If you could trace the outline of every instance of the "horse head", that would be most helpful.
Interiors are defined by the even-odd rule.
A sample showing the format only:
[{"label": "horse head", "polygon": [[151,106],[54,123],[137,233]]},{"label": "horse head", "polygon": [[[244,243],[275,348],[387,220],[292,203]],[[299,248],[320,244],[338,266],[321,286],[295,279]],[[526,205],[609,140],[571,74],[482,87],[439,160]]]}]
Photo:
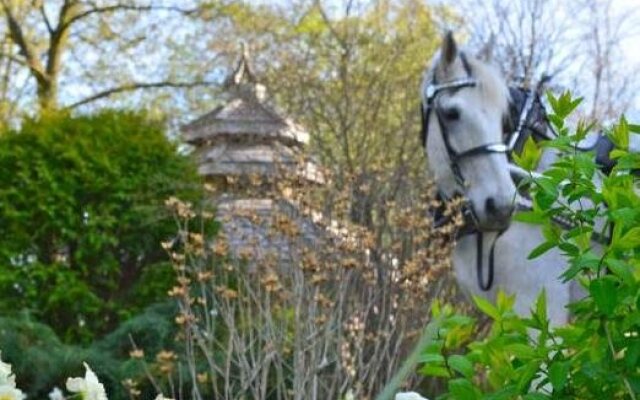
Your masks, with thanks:
[{"label": "horse head", "polygon": [[478,229],[500,231],[508,226],[513,212],[516,188],[509,172],[508,147],[504,142],[505,123],[509,118],[509,88],[499,71],[491,65],[468,56],[458,48],[452,34],[447,33],[431,67],[426,71],[421,89],[423,122],[423,138],[430,170],[442,196],[448,198],[460,195],[465,198]]}]

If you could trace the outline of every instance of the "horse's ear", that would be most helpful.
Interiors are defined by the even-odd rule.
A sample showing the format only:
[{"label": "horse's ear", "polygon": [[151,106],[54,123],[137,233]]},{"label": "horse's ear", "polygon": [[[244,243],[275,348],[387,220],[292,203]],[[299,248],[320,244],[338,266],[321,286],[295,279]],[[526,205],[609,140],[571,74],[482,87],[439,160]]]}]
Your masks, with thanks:
[{"label": "horse's ear", "polygon": [[490,62],[493,58],[493,54],[495,46],[496,38],[494,34],[492,33],[488,41],[487,42],[477,54],[477,58],[486,62]]},{"label": "horse's ear", "polygon": [[441,60],[444,64],[445,67],[450,65],[456,60],[458,53],[457,45],[451,31],[448,31],[443,39],[441,47]]}]

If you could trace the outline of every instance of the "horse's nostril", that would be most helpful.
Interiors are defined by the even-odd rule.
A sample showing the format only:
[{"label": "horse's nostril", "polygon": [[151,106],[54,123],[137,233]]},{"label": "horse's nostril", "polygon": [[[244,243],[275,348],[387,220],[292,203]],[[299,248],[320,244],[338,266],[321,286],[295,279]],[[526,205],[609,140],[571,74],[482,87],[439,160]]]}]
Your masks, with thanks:
[{"label": "horse's nostril", "polygon": [[486,199],[485,206],[485,210],[488,215],[496,216],[498,210],[497,208],[495,199],[492,197],[490,197]]},{"label": "horse's nostril", "polygon": [[485,201],[485,211],[486,215],[496,218],[508,218],[512,214],[513,210],[513,206],[505,204],[498,203],[494,197],[488,197]]}]

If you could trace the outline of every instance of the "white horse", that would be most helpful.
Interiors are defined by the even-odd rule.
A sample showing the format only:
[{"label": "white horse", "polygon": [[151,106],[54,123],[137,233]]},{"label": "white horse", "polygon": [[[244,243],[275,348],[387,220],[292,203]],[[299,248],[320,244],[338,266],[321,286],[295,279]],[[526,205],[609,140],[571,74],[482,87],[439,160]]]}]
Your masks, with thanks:
[{"label": "white horse", "polygon": [[498,289],[516,295],[515,312],[527,316],[541,290],[545,288],[549,307],[548,314],[552,324],[559,325],[567,322],[569,313],[565,306],[572,300],[572,287],[559,279],[566,265],[566,261],[559,251],[554,249],[533,260],[527,259],[532,250],[545,241],[538,226],[511,221],[518,195],[512,176],[513,167],[508,160],[509,145],[503,142],[504,123],[508,116],[510,97],[508,86],[499,71],[491,65],[464,55],[450,33],[445,38],[431,68],[425,73],[421,92],[422,96],[425,143],[429,167],[440,193],[447,199],[462,194],[466,199],[478,232],[460,236],[453,253],[453,265],[457,281],[466,292],[494,300]]}]

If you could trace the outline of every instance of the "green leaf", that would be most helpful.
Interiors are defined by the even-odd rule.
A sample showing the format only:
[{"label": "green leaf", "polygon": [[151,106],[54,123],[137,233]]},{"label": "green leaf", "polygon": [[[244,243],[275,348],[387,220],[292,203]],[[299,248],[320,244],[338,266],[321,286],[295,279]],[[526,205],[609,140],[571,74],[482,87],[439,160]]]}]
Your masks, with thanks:
[{"label": "green leaf", "polygon": [[432,365],[433,364],[428,364],[420,368],[419,372],[423,375],[429,376],[449,378],[450,377],[448,369],[442,366]]},{"label": "green leaf", "polygon": [[454,399],[463,400],[472,400],[480,398],[480,391],[468,380],[459,378],[448,381],[448,388],[450,392]]},{"label": "green leaf", "polygon": [[598,309],[606,315],[612,315],[617,303],[617,284],[610,278],[612,277],[605,277],[592,281],[589,287],[589,291],[595,302]]},{"label": "green leaf", "polygon": [[537,185],[539,185],[545,193],[554,198],[554,201],[558,196],[558,189],[557,184],[550,179],[546,178],[540,178],[535,181]]},{"label": "green leaf", "polygon": [[614,126],[608,136],[613,142],[618,149],[627,150],[629,145],[629,129],[628,124],[625,117],[622,115],[617,125]]},{"label": "green leaf", "polygon": [[498,389],[495,393],[488,394],[482,397],[482,400],[510,400],[514,399],[518,395],[518,391],[516,385],[508,385]]},{"label": "green leaf", "polygon": [[530,346],[526,344],[520,343],[511,343],[513,344],[508,344],[504,346],[505,351],[507,351],[511,353],[515,356],[523,360],[527,360],[533,358],[536,354],[534,349]]},{"label": "green leaf", "polygon": [[441,315],[441,305],[439,300],[437,299],[436,299],[432,302],[431,309],[431,310],[433,317],[437,317]]},{"label": "green leaf", "polygon": [[555,362],[550,366],[549,371],[549,379],[555,391],[562,391],[566,384],[568,380],[569,376],[570,366],[569,362],[566,361],[562,362]]},{"label": "green leaf", "polygon": [[474,370],[473,365],[465,356],[459,355],[451,355],[447,361],[449,366],[454,370],[458,372],[468,379],[471,379],[474,374]]},{"label": "green leaf", "polygon": [[553,242],[547,241],[548,242],[544,242],[532,250],[530,254],[528,255],[527,259],[531,260],[536,258],[540,256],[550,250],[554,248],[557,244]]},{"label": "green leaf", "polygon": [[610,153],[609,155],[610,159],[614,160],[625,156],[629,153],[625,150],[613,149]]},{"label": "green leaf", "polygon": [[515,303],[515,295],[507,295],[503,290],[499,290],[497,294],[496,302],[496,306],[500,314],[503,315],[507,312],[512,310]]},{"label": "green leaf", "polygon": [[570,92],[566,91],[559,97],[555,98],[551,92],[547,92],[547,97],[551,106],[556,117],[560,119],[564,119],[572,113],[582,101],[582,98],[572,99]]},{"label": "green leaf", "polygon": [[562,242],[558,244],[558,248],[564,251],[567,255],[571,256],[576,257],[580,254],[580,248],[577,246],[571,243],[567,242]]},{"label": "green leaf", "polygon": [[617,158],[617,162],[615,166],[615,171],[628,170],[635,170],[640,168],[640,155],[633,153],[628,153],[623,155],[622,155]]},{"label": "green leaf", "polygon": [[519,377],[517,386],[518,392],[523,392],[528,390],[529,388],[533,379],[534,379],[540,370],[540,361],[536,360],[529,362],[522,367],[518,369]]},{"label": "green leaf", "polygon": [[640,125],[636,124],[628,124],[628,128],[630,132],[638,134],[639,132],[640,134]]},{"label": "green leaf", "polygon": [[640,246],[640,227],[636,227],[631,229],[627,232],[619,239],[615,241],[612,245],[616,248],[621,249],[632,249],[636,248]]},{"label": "green leaf", "polygon": [[548,317],[547,314],[547,308],[546,291],[547,290],[543,289],[538,296],[535,306],[535,315],[538,320],[542,323],[546,325]]},{"label": "green leaf", "polygon": [[526,211],[522,212],[519,212],[514,215],[513,218],[516,221],[533,224],[539,224],[543,223],[546,219],[545,215],[539,212],[535,211]]},{"label": "green leaf", "polygon": [[513,156],[515,163],[527,171],[532,171],[536,169],[542,154],[542,149],[538,147],[535,141],[532,136],[529,136],[526,141],[520,154],[513,153]]},{"label": "green leaf", "polygon": [[419,357],[418,361],[422,363],[428,364],[435,363],[444,363],[445,359],[444,358],[441,354],[437,353],[424,353]]},{"label": "green leaf", "polygon": [[551,399],[551,397],[543,394],[541,393],[530,393],[523,396],[523,400],[547,400]]},{"label": "green leaf", "polygon": [[609,269],[613,274],[617,276],[626,284],[632,286],[636,284],[636,280],[633,274],[633,267],[623,261],[610,257],[605,258],[605,262]]},{"label": "green leaf", "polygon": [[636,339],[630,343],[628,347],[624,357],[624,361],[626,366],[631,369],[636,368],[640,359],[640,340]]},{"label": "green leaf", "polygon": [[500,314],[497,308],[486,299],[482,297],[478,296],[473,296],[473,300],[477,307],[484,313],[493,319],[496,320],[502,319],[501,318]]}]

